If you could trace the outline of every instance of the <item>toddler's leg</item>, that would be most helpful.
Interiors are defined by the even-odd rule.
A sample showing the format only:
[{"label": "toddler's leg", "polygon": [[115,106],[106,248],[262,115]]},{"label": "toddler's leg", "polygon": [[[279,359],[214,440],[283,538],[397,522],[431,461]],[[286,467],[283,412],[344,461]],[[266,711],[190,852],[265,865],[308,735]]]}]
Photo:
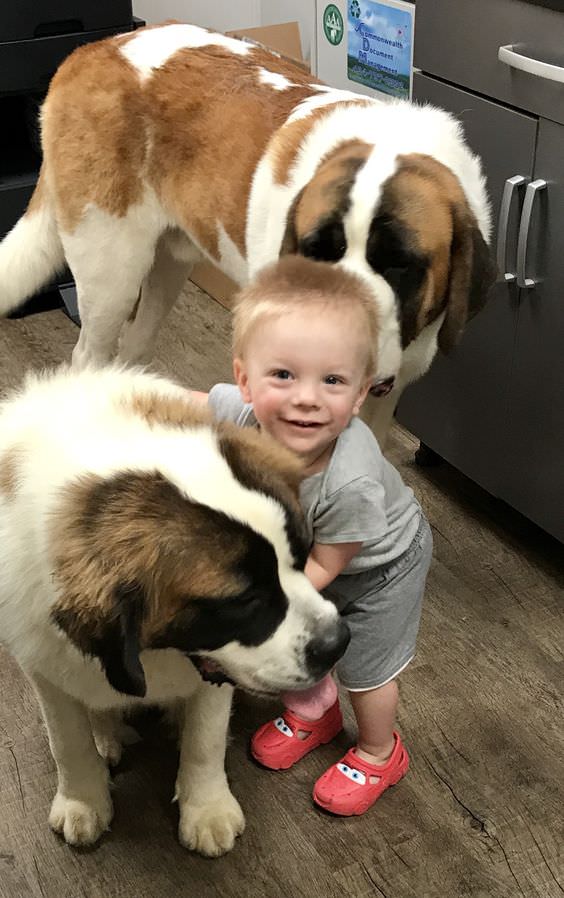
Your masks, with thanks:
[{"label": "toddler's leg", "polygon": [[358,728],[358,740],[356,753],[367,761],[373,764],[383,764],[390,756],[394,747],[394,735],[398,702],[398,689],[396,681],[392,680],[384,685],[375,689],[364,691],[353,691],[348,693],[355,715]]},{"label": "toddler's leg", "polygon": [[313,797],[317,804],[333,813],[346,816],[363,814],[389,786],[398,783],[408,770],[409,758],[395,727],[398,694],[397,683],[393,680],[380,687],[362,692],[349,692],[358,727],[358,745],[349,750],[339,762],[331,766],[317,781],[314,788]]},{"label": "toddler's leg", "polygon": [[357,684],[385,683],[365,691],[348,691],[358,725],[358,745],[352,748],[316,782],[313,795],[316,803],[327,810],[340,815],[356,815],[364,813],[388,787],[398,782],[408,771],[409,757],[395,728],[398,693],[395,679],[414,655],[424,589],[432,551],[432,535],[428,522],[421,516],[418,530],[408,551],[386,568],[379,571],[380,579],[350,579],[350,598],[344,615],[351,632],[351,643],[337,667],[341,683],[354,689]]},{"label": "toddler's leg", "polygon": [[251,739],[251,752],[254,758],[264,766],[274,770],[287,769],[320,745],[331,741],[342,728],[342,716],[337,698],[337,688],[332,676],[328,675],[320,684],[303,692],[284,693],[282,697],[286,707],[281,716],[259,728]]}]

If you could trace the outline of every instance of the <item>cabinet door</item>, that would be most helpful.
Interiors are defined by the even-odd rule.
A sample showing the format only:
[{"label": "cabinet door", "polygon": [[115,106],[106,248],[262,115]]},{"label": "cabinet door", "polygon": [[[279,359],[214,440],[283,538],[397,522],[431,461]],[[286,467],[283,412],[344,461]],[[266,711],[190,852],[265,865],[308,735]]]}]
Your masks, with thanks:
[{"label": "cabinet door", "polygon": [[[515,285],[500,281],[493,289],[488,304],[469,324],[459,346],[447,357],[437,354],[429,372],[420,380],[405,390],[397,412],[397,419],[435,451],[493,494],[500,495],[501,478],[506,461],[504,454],[508,418],[509,384],[517,320],[519,290]],[[455,114],[463,124],[469,145],[482,159],[492,202],[493,228],[492,246],[495,253],[497,224],[505,180],[517,174],[530,178],[533,171],[537,119],[504,107],[424,75],[416,74],[414,81],[414,96],[417,101],[428,101]],[[513,271],[516,261],[516,241],[521,204],[516,199],[508,227],[507,269]]]},{"label": "cabinet door", "polygon": [[416,39],[414,49],[414,65],[426,73],[466,87],[481,94],[554,121],[564,122],[564,93],[561,82],[523,71],[498,59],[499,48],[511,46],[521,55],[540,65],[540,72],[547,66],[564,67],[564,0],[528,0],[416,0]]},{"label": "cabinet door", "polygon": [[521,290],[513,367],[509,391],[507,463],[503,483],[503,496],[512,505],[559,539],[564,541],[564,126],[540,119],[534,177],[546,181],[546,189],[537,194],[530,223],[525,274],[536,282],[534,287]]}]

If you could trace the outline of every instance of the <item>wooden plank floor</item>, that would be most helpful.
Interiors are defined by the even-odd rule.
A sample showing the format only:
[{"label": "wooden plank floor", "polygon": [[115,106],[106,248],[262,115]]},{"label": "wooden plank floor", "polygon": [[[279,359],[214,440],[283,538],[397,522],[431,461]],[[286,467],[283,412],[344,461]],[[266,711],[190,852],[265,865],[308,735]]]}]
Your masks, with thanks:
[{"label": "wooden plank floor", "polygon": [[[230,856],[210,861],[186,852],[176,841],[177,811],[171,801],[177,758],[175,745],[157,718],[140,720],[143,741],[129,748],[114,778],[115,819],[111,831],[93,851],[74,851],[48,830],[46,819],[56,777],[36,701],[14,662],[0,648],[0,898],[220,898],[464,898],[562,898],[564,887],[562,813],[564,793],[562,686],[564,563],[562,546],[492,499],[448,466],[423,470],[413,466],[414,439],[396,427],[388,453],[422,501],[433,527],[435,546],[417,658],[401,678],[400,726],[412,760],[411,773],[362,819],[335,819],[315,809],[309,797],[314,780],[355,739],[352,718],[348,710],[346,733],[287,773],[277,774],[258,769],[248,758],[247,745],[251,731],[277,707],[240,694],[235,707],[227,765],[232,787],[246,811],[247,829]],[[172,314],[159,341],[155,367],[200,390],[229,377],[229,313],[192,287]],[[19,382],[25,370],[68,360],[77,330],[59,310],[18,320],[0,322],[0,393]]]}]

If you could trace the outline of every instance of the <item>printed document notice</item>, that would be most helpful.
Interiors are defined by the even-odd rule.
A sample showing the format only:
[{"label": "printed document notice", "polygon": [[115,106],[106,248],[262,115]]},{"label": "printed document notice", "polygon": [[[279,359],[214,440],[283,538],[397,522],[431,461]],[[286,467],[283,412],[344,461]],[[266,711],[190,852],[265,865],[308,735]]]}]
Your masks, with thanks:
[{"label": "printed document notice", "polygon": [[383,0],[379,2],[372,0],[348,0],[348,79],[389,95],[400,98],[409,98],[411,94],[414,18],[415,4],[398,0]]}]

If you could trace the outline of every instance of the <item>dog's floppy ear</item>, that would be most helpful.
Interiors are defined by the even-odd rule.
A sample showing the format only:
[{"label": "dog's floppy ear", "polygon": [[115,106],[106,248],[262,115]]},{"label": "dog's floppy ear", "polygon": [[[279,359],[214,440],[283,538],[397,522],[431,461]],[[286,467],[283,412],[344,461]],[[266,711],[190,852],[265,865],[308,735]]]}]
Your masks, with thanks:
[{"label": "dog's floppy ear", "polygon": [[445,311],[445,317],[438,336],[439,347],[447,354],[458,342],[467,322],[479,312],[486,302],[489,289],[495,281],[497,272],[491,253],[481,234],[474,217],[465,203],[455,201],[452,205],[453,227],[449,281]]},{"label": "dog's floppy ear", "polygon": [[[451,350],[459,340],[466,324],[485,304],[489,288],[495,280],[496,271],[490,251],[478,227],[478,223],[458,178],[447,166],[428,155],[415,153],[397,156],[397,171],[383,184],[381,200],[377,210],[377,229],[369,235],[367,259],[375,271],[383,272],[389,259],[395,260],[400,289],[393,284],[400,298],[402,309],[402,336],[405,347],[439,312],[445,312],[438,338],[439,346],[445,352]],[[387,238],[382,225],[389,222]]]},{"label": "dog's floppy ear", "polygon": [[119,584],[115,591],[115,615],[107,621],[95,652],[99,657],[109,682],[118,691],[135,696],[142,697],[146,694],[146,684],[144,672],[139,658],[140,648],[140,635],[145,599],[144,594],[139,584]]},{"label": "dog's floppy ear", "polygon": [[305,257],[332,262],[340,260],[347,249],[343,220],[351,205],[351,193],[359,171],[366,163],[372,152],[373,146],[360,139],[344,139],[322,157],[314,173],[293,200],[288,211],[285,230],[280,249],[280,256],[301,252]]},{"label": "dog's floppy ear", "polygon": [[287,214],[285,231],[282,240],[280,248],[279,256],[294,254],[298,253],[298,237],[296,225],[296,213],[305,188],[302,188],[291,203]]},{"label": "dog's floppy ear", "polygon": [[140,635],[145,603],[144,593],[139,583],[118,583],[114,590],[113,601],[110,609],[98,614],[84,610],[80,615],[71,608],[56,608],[53,612],[53,619],[83,653],[97,657],[100,661],[110,685],[119,692],[142,698],[146,693],[146,680],[139,656],[140,650]]},{"label": "dog's floppy ear", "polygon": [[220,450],[235,476],[245,487],[270,495],[277,499],[285,509],[287,533],[295,560],[300,570],[304,568],[310,546],[310,542],[299,499],[299,487],[303,477],[303,463],[294,453],[282,446],[267,434],[258,432],[250,428],[241,429],[228,422],[221,422],[218,428]]}]

